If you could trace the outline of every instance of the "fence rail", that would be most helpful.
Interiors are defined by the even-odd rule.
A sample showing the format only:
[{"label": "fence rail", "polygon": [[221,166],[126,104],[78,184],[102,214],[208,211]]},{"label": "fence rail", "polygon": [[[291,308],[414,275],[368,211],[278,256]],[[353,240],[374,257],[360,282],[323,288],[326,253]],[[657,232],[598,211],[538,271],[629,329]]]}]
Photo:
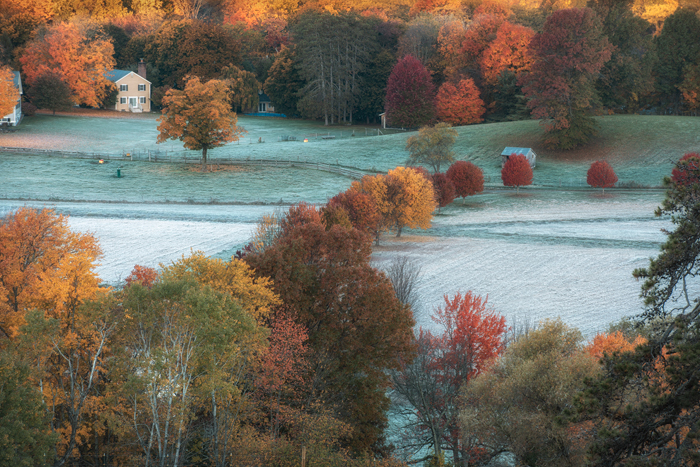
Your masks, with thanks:
[{"label": "fence rail", "polygon": [[[92,153],[84,152],[10,147],[0,147],[0,152],[15,153],[31,155],[43,155],[55,157],[86,159],[113,161],[141,161],[157,163],[178,163],[197,164],[201,163],[201,157],[182,151],[164,151],[134,150],[130,152],[125,151],[121,154]],[[295,167],[318,170],[337,174],[355,179],[360,179],[369,172],[355,167],[342,166],[338,163],[332,164],[301,160],[249,159],[215,157],[208,159],[207,165],[240,165],[278,167]]]}]

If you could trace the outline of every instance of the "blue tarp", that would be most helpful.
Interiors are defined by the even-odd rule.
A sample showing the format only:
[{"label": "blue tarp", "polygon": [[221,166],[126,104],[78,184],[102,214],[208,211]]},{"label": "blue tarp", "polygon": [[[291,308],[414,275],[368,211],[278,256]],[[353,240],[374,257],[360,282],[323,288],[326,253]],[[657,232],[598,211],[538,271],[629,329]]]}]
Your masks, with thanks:
[{"label": "blue tarp", "polygon": [[251,116],[272,117],[279,117],[286,118],[286,114],[276,113],[265,112],[263,113],[246,113],[242,115]]}]

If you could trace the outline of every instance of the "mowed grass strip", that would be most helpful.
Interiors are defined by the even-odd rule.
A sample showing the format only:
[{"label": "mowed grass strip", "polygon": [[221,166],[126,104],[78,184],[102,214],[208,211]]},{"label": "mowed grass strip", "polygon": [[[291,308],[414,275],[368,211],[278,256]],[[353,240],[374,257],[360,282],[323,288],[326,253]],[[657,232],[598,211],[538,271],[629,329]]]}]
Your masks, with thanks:
[{"label": "mowed grass strip", "polygon": [[[500,153],[507,146],[532,147],[538,155],[534,178],[534,186],[586,187],[586,173],[592,161],[607,160],[617,172],[621,186],[659,187],[664,176],[670,173],[674,162],[687,152],[700,150],[700,119],[691,117],[622,115],[596,117],[600,127],[599,135],[587,146],[572,151],[558,151],[545,148],[541,143],[542,129],[536,120],[474,125],[456,128],[459,135],[454,149],[458,159],[472,161],[483,169],[489,186],[500,186]],[[406,139],[414,133],[401,131],[390,134],[374,126],[342,125],[326,127],[318,122],[289,119],[239,116],[238,123],[248,131],[241,141],[211,150],[209,156],[213,159],[266,159],[299,160],[345,165],[366,170],[386,171],[407,162]],[[14,133],[0,135],[0,146],[25,147],[118,154],[132,151],[165,150],[182,153],[182,146],[177,140],[156,146],[157,114],[151,114],[150,118],[120,119],[40,115],[25,119]],[[309,176],[315,178],[327,176],[310,170]],[[196,152],[188,151],[188,157],[197,156]]]}]

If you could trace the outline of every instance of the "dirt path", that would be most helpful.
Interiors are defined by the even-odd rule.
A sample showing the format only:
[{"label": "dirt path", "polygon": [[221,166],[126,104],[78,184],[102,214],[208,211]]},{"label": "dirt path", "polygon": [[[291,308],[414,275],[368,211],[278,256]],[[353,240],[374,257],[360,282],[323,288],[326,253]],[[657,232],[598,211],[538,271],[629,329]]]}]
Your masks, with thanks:
[{"label": "dirt path", "polygon": [[[152,112],[150,113],[144,113],[122,112],[113,110],[99,109],[91,109],[75,107],[68,111],[57,111],[54,115],[61,116],[84,117],[99,118],[122,119],[131,119],[152,120],[158,117],[160,114]],[[36,114],[45,115],[53,115],[53,112],[49,110],[37,110]]]}]

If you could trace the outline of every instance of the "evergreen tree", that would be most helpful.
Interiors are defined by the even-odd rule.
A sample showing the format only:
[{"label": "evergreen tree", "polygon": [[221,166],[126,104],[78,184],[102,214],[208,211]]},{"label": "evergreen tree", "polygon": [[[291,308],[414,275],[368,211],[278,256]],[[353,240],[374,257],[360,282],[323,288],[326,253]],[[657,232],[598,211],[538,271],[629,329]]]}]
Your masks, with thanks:
[{"label": "evergreen tree", "polygon": [[681,94],[679,87],[683,81],[684,67],[700,63],[700,20],[692,10],[680,9],[666,19],[662,30],[656,41],[659,60],[655,69],[657,79],[656,84],[657,90],[663,94],[663,99],[674,113],[678,113],[681,109]]}]

